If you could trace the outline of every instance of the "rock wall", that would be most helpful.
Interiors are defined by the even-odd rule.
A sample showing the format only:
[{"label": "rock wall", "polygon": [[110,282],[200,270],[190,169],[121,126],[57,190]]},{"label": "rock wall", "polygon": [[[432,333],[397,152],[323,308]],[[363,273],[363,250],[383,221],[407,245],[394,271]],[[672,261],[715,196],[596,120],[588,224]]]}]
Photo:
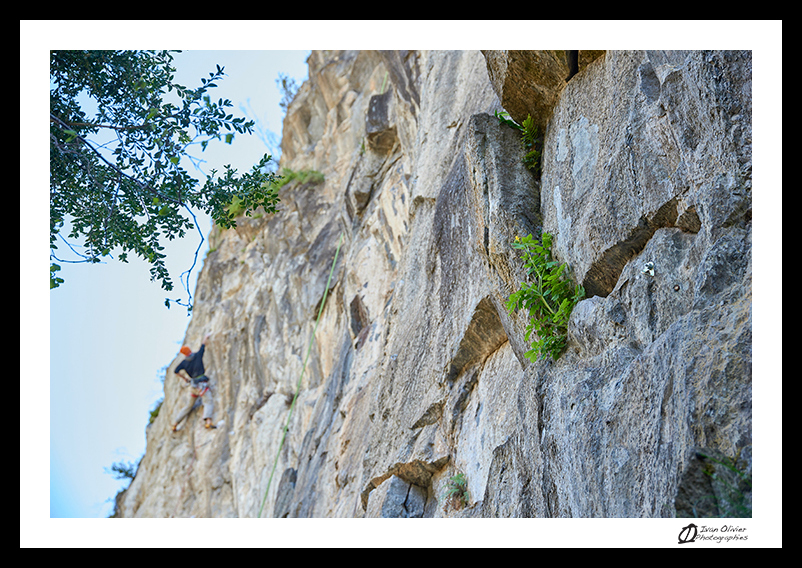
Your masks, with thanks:
[{"label": "rock wall", "polygon": [[[747,52],[520,52],[364,52],[312,52],[309,77],[290,107],[284,126],[282,166],[296,170],[322,171],[324,183],[290,183],[282,189],[280,213],[239,220],[237,229],[215,232],[199,281],[186,342],[194,348],[210,333],[205,360],[215,399],[216,430],[204,430],[198,411],[174,434],[169,423],[186,394],[168,368],[163,409],[148,430],[147,450],[134,480],[116,503],[122,517],[256,517],[364,517],[658,517],[736,514],[733,503],[750,505],[751,493],[726,494],[726,460],[751,475],[751,53]],[[515,237],[543,230],[555,235],[555,253],[589,292],[570,318],[568,351],[556,362],[526,360],[525,314],[508,314],[503,304],[526,276],[511,244]],[[519,132],[496,121],[494,109],[532,113],[546,130],[541,179],[523,166]],[[297,387],[339,242],[341,247],[305,372]],[[444,498],[456,473],[466,478],[466,504]],[[273,470],[284,427],[290,413],[289,429]]]}]

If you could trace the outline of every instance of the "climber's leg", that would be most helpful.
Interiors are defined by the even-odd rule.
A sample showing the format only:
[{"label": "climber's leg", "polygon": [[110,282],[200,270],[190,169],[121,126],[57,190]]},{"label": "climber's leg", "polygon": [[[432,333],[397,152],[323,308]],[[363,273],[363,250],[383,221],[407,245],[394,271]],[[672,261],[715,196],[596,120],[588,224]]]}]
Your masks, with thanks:
[{"label": "climber's leg", "polygon": [[189,413],[192,409],[195,403],[196,399],[189,394],[187,396],[187,402],[185,406],[177,413],[173,421],[173,425],[172,430],[176,431],[178,425]]}]

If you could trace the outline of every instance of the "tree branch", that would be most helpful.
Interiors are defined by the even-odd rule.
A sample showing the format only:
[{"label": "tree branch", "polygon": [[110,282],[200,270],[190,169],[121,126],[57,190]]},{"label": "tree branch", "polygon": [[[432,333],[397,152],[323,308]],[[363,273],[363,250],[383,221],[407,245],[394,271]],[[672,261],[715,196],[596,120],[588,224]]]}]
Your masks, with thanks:
[{"label": "tree branch", "polygon": [[77,256],[84,258],[84,260],[73,260],[59,259],[56,255],[52,253],[52,248],[51,250],[50,257],[60,262],[75,263],[85,263],[94,262],[97,257],[96,255],[86,255],[79,252],[59,233],[58,236]]},{"label": "tree branch", "polygon": [[[185,271],[180,275],[179,279],[188,295],[188,299],[186,303],[179,300],[171,300],[179,305],[186,307],[190,310],[192,309],[192,294],[190,290],[190,278],[192,270],[195,268],[197,262],[198,254],[205,240],[201,229],[198,223],[195,215],[189,207],[185,205],[186,209],[192,217],[196,228],[201,239],[195,252],[193,262],[189,269]],[[186,275],[186,279],[184,279],[184,275]]]},{"label": "tree branch", "polygon": [[107,128],[121,131],[142,129],[148,127],[147,123],[142,125],[123,127],[111,125],[94,123],[74,122],[69,122],[59,119],[58,119],[51,114],[50,117],[51,122],[57,122],[63,125],[74,127],[88,127]]},{"label": "tree branch", "polygon": [[[172,202],[180,206],[186,206],[183,202],[162,194],[147,184],[137,179],[123,171],[116,165],[109,161],[86,139],[76,134],[74,138],[85,145],[91,150],[105,163],[120,175],[136,183],[141,189],[146,190],[163,200]],[[68,128],[69,124],[50,113],[51,122],[55,122]]]}]

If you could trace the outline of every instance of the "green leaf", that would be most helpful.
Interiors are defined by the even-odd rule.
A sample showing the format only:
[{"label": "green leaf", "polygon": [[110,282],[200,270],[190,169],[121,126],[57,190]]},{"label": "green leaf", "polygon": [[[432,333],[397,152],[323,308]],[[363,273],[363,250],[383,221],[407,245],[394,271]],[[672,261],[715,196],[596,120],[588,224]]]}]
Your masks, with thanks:
[{"label": "green leaf", "polygon": [[495,116],[499,121],[499,123],[507,125],[518,130],[522,130],[522,127],[515,122],[509,118],[509,113],[505,111],[494,111]]},{"label": "green leaf", "polygon": [[526,269],[534,281],[521,283],[520,289],[512,293],[505,305],[510,313],[521,306],[528,310],[530,318],[525,335],[525,341],[530,342],[533,332],[538,337],[532,344],[532,349],[525,354],[531,360],[548,356],[555,360],[561,355],[567,342],[567,326],[573,306],[584,297],[584,289],[580,286],[572,286],[567,277],[567,265],[552,260],[551,247],[553,239],[550,234],[544,232],[539,243],[530,235],[511,243],[513,247],[522,251]]},{"label": "green leaf", "polygon": [[61,270],[61,267],[57,264],[51,262],[50,271],[50,290],[57,287],[65,281],[61,278],[59,278],[54,276],[55,272]]},{"label": "green leaf", "polygon": [[230,134],[226,134],[225,138],[225,142],[230,145],[234,137],[234,134],[232,133],[228,133]]}]

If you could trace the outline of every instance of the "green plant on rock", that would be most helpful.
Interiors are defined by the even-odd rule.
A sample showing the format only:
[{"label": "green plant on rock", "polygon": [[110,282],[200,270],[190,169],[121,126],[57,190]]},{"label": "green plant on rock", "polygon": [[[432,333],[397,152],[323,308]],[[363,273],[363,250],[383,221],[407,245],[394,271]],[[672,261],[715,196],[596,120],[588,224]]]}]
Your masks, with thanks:
[{"label": "green plant on rock", "polygon": [[448,479],[447,488],[444,497],[446,504],[446,509],[450,506],[457,510],[467,506],[469,499],[469,494],[467,486],[467,481],[463,473],[459,473]]},{"label": "green plant on rock", "polygon": [[510,118],[506,111],[495,111],[495,116],[500,122],[520,131],[522,135],[521,141],[523,149],[526,153],[522,161],[526,167],[539,175],[541,170],[541,156],[543,141],[538,128],[530,114],[526,118],[521,126]]},{"label": "green plant on rock", "polygon": [[149,411],[149,416],[148,425],[152,424],[158,416],[163,403],[163,398],[158,401],[153,409]]},{"label": "green plant on rock", "polygon": [[291,181],[298,180],[300,184],[311,183],[315,185],[323,183],[325,180],[324,176],[321,172],[314,170],[306,170],[294,171],[288,168],[282,168],[281,174],[280,178],[275,181],[275,187],[278,189],[291,182]]},{"label": "green plant on rock", "polygon": [[[569,318],[574,306],[586,296],[583,286],[573,285],[566,273],[567,266],[554,260],[551,253],[552,237],[549,233],[543,233],[541,241],[535,240],[531,234],[523,238],[516,237],[513,247],[522,251],[526,269],[532,280],[521,284],[521,289],[511,294],[506,306],[510,314],[523,307],[529,311],[530,321],[526,329],[525,340],[532,343],[532,348],[524,355],[534,362],[549,355],[555,361],[563,354],[567,341],[567,330]],[[533,331],[536,336],[536,340],[532,339]]]},{"label": "green plant on rock", "polygon": [[499,111],[497,110],[493,112],[495,116],[499,121],[499,123],[508,125],[509,126],[520,131],[522,128],[521,126],[509,117],[509,113],[505,111]]},{"label": "green plant on rock", "polygon": [[721,473],[711,466],[703,469],[704,473],[710,477],[712,481],[718,483],[719,487],[718,495],[710,496],[715,500],[722,517],[739,517],[752,518],[751,502],[752,482],[752,476],[746,472],[746,466],[738,466],[742,448],[737,451],[734,458],[725,456],[721,459],[698,452],[702,457],[722,466],[731,473],[727,476],[726,472]]},{"label": "green plant on rock", "polygon": [[523,162],[529,170],[534,170],[536,174],[540,174],[541,164],[541,158],[542,140],[539,133],[539,129],[535,124],[530,114],[523,123],[522,136],[522,145],[526,153],[523,159]]}]

